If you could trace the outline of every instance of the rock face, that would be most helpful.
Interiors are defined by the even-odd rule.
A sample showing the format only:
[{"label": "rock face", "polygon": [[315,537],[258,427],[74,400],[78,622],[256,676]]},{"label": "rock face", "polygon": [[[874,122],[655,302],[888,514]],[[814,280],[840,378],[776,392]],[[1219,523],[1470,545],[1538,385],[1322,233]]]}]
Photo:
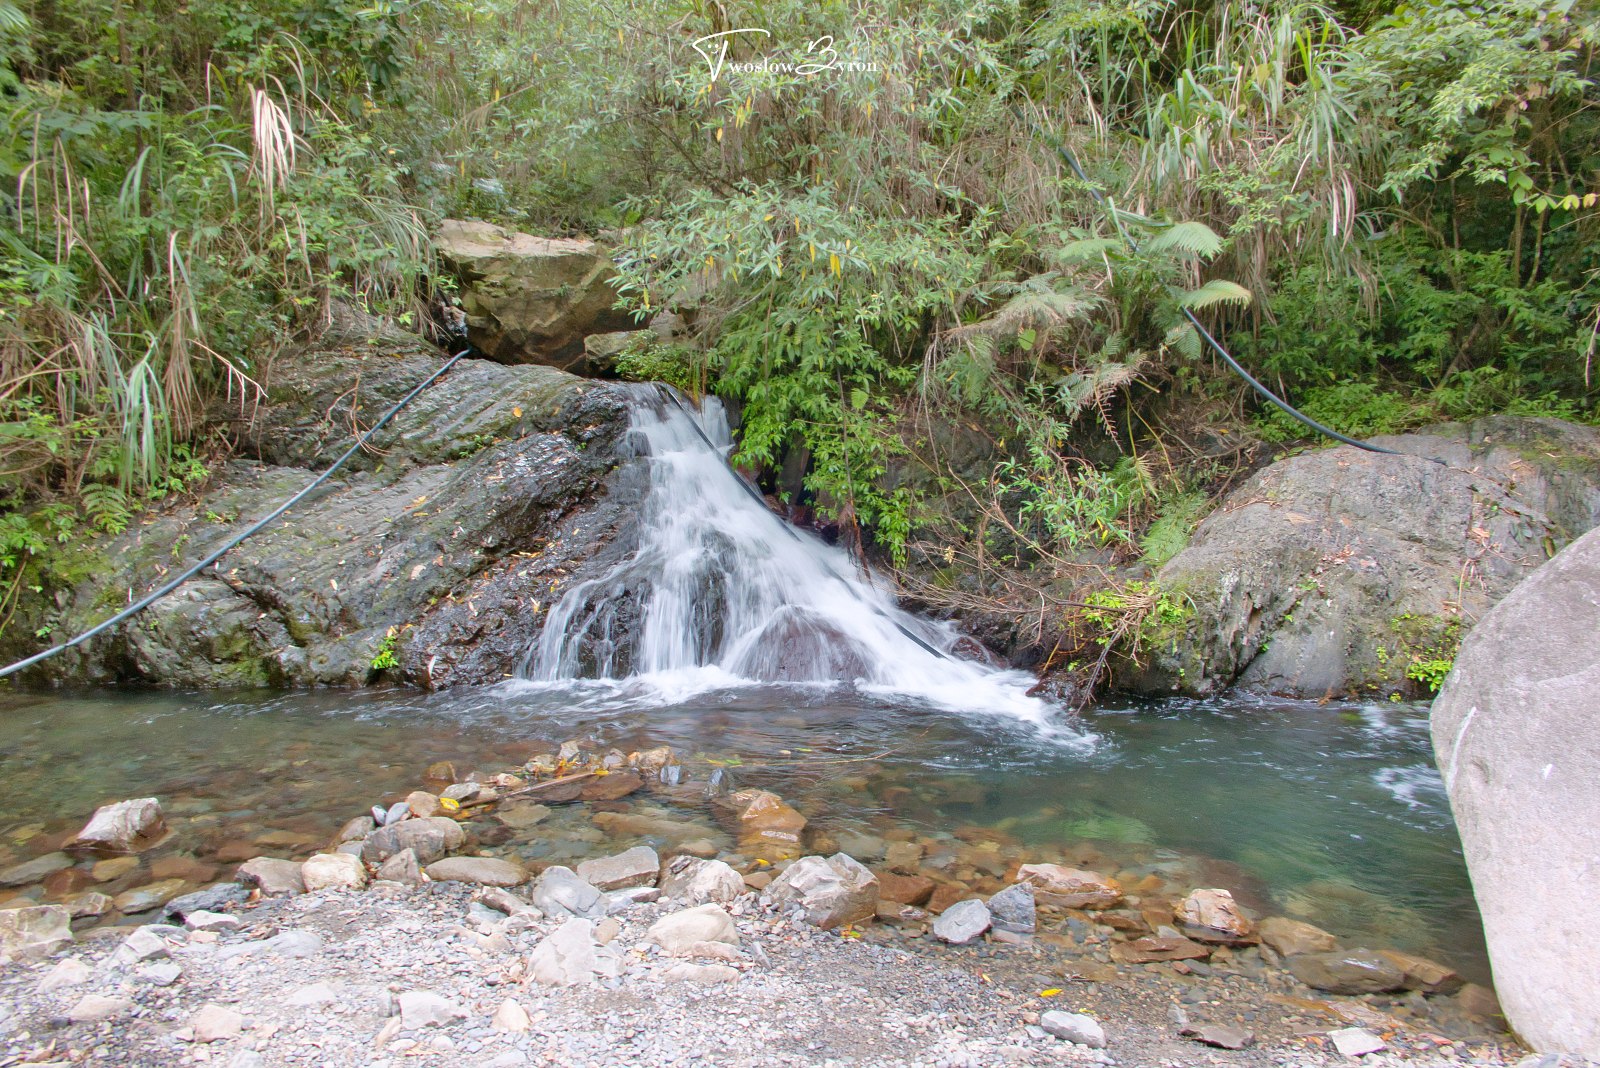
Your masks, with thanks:
[{"label": "rock face", "polygon": [[1248,689],[1313,697],[1372,689],[1418,693],[1420,684],[1404,676],[1413,654],[1444,639],[1452,621],[1479,618],[1546,559],[1548,543],[1559,547],[1600,523],[1600,431],[1556,420],[1498,417],[1375,441],[1404,455],[1381,455],[1345,447],[1303,453],[1274,463],[1232,492],[1198,528],[1188,546],[1156,574],[1160,586],[1186,595],[1195,616],[1138,667],[1118,678],[1118,686],[1139,692],[1209,694],[1235,683]]},{"label": "rock face", "polygon": [[1512,1026],[1537,1050],[1600,1057],[1600,980],[1593,963],[1600,955],[1600,929],[1594,922],[1592,889],[1600,847],[1600,735],[1596,728],[1596,694],[1600,694],[1600,531],[1592,531],[1557,555],[1492,610],[1465,639],[1452,673],[1432,709],[1432,736],[1482,916],[1499,999]]},{"label": "rock face", "polygon": [[[615,269],[605,250],[591,240],[537,237],[481,222],[444,220],[434,241],[438,253],[462,284],[461,293],[470,343],[491,359],[508,364],[542,363],[578,373],[590,373],[590,353],[584,343],[584,335],[626,330],[635,325],[629,316],[612,308],[618,296],[608,282]],[[598,343],[592,347],[598,355],[616,355]]]},{"label": "rock face", "polygon": [[[431,688],[498,681],[514,669],[528,639],[528,604],[548,599],[552,581],[602,554],[635,513],[613,496],[627,423],[627,393],[541,366],[510,367],[467,358],[418,397],[375,438],[380,454],[356,456],[317,496],[229,553],[224,570],[200,576],[127,623],[24,674],[28,685],[137,683],[196,688],[365,684],[390,629],[412,624],[393,647],[398,664],[381,677]],[[192,562],[296,492],[352,443],[351,426],[366,427],[441,365],[440,350],[364,316],[343,309],[312,348],[278,358],[252,423],[238,425],[236,453],[197,500],[163,509],[114,538],[81,548],[69,562],[85,578],[46,607],[31,602],[0,640],[0,653],[9,659],[37,651],[36,629],[74,634],[105,618],[104,606],[150,590],[175,568]]]}]

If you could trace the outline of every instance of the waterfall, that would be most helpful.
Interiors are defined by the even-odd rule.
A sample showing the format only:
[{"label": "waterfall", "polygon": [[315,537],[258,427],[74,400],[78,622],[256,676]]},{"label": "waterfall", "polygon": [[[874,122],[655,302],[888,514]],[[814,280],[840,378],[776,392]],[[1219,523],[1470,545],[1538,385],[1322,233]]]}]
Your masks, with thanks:
[{"label": "waterfall", "polygon": [[637,550],[605,574],[573,584],[551,609],[518,674],[533,683],[554,684],[578,680],[624,680],[652,688],[674,702],[702,692],[766,683],[849,687],[864,693],[910,698],[953,710],[999,712],[1041,722],[1050,709],[1026,693],[1032,677],[945,655],[959,637],[952,627],[919,619],[901,610],[882,589],[861,577],[847,553],[783,522],[763,505],[724,461],[733,444],[721,404],[709,398],[698,411],[655,387],[640,390],[632,415],[632,438],[647,485],[642,499]]}]

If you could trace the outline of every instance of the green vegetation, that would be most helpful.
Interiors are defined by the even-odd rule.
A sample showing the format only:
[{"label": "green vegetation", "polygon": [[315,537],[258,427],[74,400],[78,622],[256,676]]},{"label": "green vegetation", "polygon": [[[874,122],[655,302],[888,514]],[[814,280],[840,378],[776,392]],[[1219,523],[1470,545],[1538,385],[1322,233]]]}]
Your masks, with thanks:
[{"label": "green vegetation", "polygon": [[398,638],[398,632],[392,627],[380,642],[375,653],[370,662],[370,667],[373,672],[380,672],[399,667],[399,662],[396,646]]},{"label": "green vegetation", "polygon": [[[1047,0],[707,3],[702,0],[392,4],[382,0],[163,0],[131,7],[114,0],[0,1],[0,295],[0,496],[8,506],[0,571],[18,589],[28,560],[59,540],[123,527],[151,500],[193,485],[224,447],[207,416],[217,403],[248,401],[275,350],[318,323],[332,300],[351,301],[413,322],[429,279],[426,227],[443,215],[474,216],[541,233],[602,232],[617,245],[619,293],[641,321],[669,309],[689,324],[684,342],[624,352],[617,373],[723,396],[741,413],[740,464],[768,471],[803,453],[807,493],[856,545],[875,542],[895,563],[956,561],[990,585],[997,565],[1034,569],[1042,586],[1123,587],[1109,568],[1155,568],[1179,550],[1227,472],[1254,444],[1302,441],[1300,426],[1258,406],[1205,352],[1185,308],[1313,416],[1355,435],[1504,410],[1596,419],[1595,340],[1600,324],[1597,33],[1593,7],[1545,0],[1355,4]],[[986,472],[957,474],[926,447],[942,426],[966,427],[993,445]],[[1056,151],[1067,144],[1114,206],[1099,204]],[[1206,453],[1197,438],[1227,430],[1238,449]]]},{"label": "green vegetation", "polygon": [[1396,648],[1392,650],[1386,645],[1379,646],[1375,653],[1381,667],[1402,677],[1425,686],[1429,694],[1437,694],[1452,667],[1467,625],[1458,617],[1423,615],[1407,613],[1390,620]]}]

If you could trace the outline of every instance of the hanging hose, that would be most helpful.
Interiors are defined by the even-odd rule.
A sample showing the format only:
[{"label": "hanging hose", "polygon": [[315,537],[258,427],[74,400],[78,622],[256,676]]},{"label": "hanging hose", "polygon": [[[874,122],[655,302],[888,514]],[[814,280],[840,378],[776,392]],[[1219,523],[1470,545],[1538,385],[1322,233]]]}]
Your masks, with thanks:
[{"label": "hanging hose", "polygon": [[398,413],[472,350],[469,346],[451,357],[391,408],[344,453],[319,475],[284,503],[165,584],[110,618],[69,640],[0,669],[1,679],[84,643],[136,614],[167,595],[216,562],[228,552],[275,520],[325,482],[370,441],[372,437]]}]

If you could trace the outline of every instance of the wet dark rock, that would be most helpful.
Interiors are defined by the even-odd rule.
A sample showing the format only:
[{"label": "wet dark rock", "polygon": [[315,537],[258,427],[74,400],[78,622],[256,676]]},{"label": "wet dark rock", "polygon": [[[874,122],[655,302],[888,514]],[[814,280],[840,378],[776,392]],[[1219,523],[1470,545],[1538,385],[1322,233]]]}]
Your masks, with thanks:
[{"label": "wet dark rock", "polygon": [[1350,951],[1303,954],[1288,958],[1287,965],[1293,975],[1308,986],[1330,993],[1351,995],[1387,992],[1403,988],[1406,980],[1405,973],[1381,953],[1365,949],[1355,949]]},{"label": "wet dark rock", "polygon": [[[33,668],[24,677],[30,684],[138,682],[203,688],[365,683],[389,628],[411,623],[394,650],[400,663],[382,676],[430,687],[497,681],[513,670],[525,647],[528,604],[547,598],[554,578],[579,571],[625,535],[634,513],[610,491],[628,419],[624,393],[541,366],[508,367],[470,358],[459,363],[380,432],[381,450],[358,456],[313,499],[229,553],[227,569],[196,578],[125,625]],[[81,583],[4,631],[0,653],[11,659],[37,650],[36,629],[73,634],[104,618],[103,605],[145,591],[292,495],[351,444],[351,423],[368,425],[439,366],[441,353],[418,338],[341,309],[333,326],[310,349],[278,358],[254,423],[239,427],[239,449],[197,500],[164,509],[93,550]]]},{"label": "wet dark rock", "polygon": [[74,860],[64,852],[54,852],[12,866],[0,871],[0,887],[20,886],[38,882],[55,873],[73,867]]},{"label": "wet dark rock", "polygon": [[1118,685],[1142,692],[1208,694],[1235,683],[1251,690],[1314,697],[1375,687],[1412,692],[1418,684],[1403,677],[1407,658],[1380,655],[1397,646],[1393,620],[1405,617],[1417,622],[1480,618],[1547,558],[1547,545],[1563,546],[1600,522],[1600,430],[1546,418],[1494,417],[1376,441],[1402,455],[1381,455],[1344,447],[1312,450],[1278,461],[1239,486],[1198,528],[1189,546],[1156,573],[1161,587],[1185,594],[1197,615],[1157,651],[1119,676]]},{"label": "wet dark rock", "polygon": [[167,901],[164,907],[164,915],[181,920],[194,912],[221,912],[229,906],[245,903],[249,896],[249,889],[237,882],[218,882],[194,892],[182,895]]}]

